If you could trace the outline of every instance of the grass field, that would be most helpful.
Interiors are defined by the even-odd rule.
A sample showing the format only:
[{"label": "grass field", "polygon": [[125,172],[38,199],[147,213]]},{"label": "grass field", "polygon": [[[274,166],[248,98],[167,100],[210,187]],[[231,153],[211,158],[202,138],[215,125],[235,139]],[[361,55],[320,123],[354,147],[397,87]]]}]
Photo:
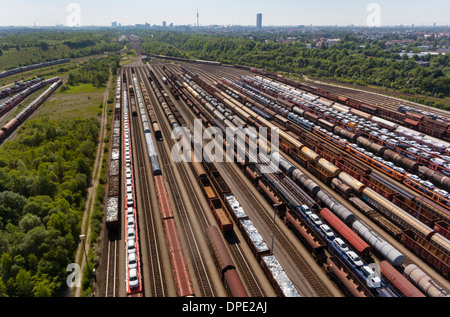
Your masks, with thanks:
[{"label": "grass field", "polygon": [[103,95],[105,91],[105,88],[97,88],[90,84],[80,84],[79,86],[71,87],[65,91],[61,91],[61,88],[54,94],[50,97],[35,115],[36,118],[47,116],[52,120],[75,118],[83,118],[95,117],[98,115],[99,107],[103,100]]},{"label": "grass field", "polygon": [[[104,87],[97,88],[91,84],[80,84],[76,86],[65,85],[63,90],[61,86],[40,108],[39,111],[32,116],[32,118],[39,118],[47,116],[52,120],[71,118],[82,118],[97,117],[99,112],[99,106],[103,101]],[[5,78],[0,82],[0,86],[16,81],[27,80],[37,77],[42,77],[46,78],[59,77],[66,83],[70,72],[78,67],[82,63],[92,59],[101,58],[105,55],[93,56],[74,59],[68,64],[52,66]],[[8,120],[12,118],[41,94],[49,87],[46,87],[31,95],[23,102],[9,115]],[[114,89],[110,93],[110,98],[114,97]]]}]

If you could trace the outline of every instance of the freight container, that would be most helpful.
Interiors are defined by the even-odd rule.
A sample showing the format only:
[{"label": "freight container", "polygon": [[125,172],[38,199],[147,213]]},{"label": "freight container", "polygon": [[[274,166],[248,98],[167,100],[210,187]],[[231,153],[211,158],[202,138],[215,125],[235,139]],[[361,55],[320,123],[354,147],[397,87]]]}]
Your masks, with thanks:
[{"label": "freight container", "polygon": [[450,292],[435,281],[418,267],[414,264],[410,264],[405,269],[405,275],[427,295],[430,297],[450,297]]},{"label": "freight container", "polygon": [[355,219],[355,215],[347,209],[347,208],[337,201],[330,195],[326,192],[322,190],[320,190],[317,194],[317,198],[328,208],[341,219],[344,223],[351,225]]},{"label": "freight container", "polygon": [[349,186],[344,183],[337,178],[334,178],[331,184],[333,189],[335,189],[346,197],[348,197],[353,193],[353,189]]},{"label": "freight container", "polygon": [[381,261],[379,265],[380,267],[381,274],[386,277],[387,280],[402,294],[407,297],[412,297],[416,298],[423,297],[427,297],[419,290],[406,278],[391,265],[386,261]]},{"label": "freight container", "polygon": [[311,160],[317,162],[319,161],[320,157],[319,155],[309,148],[307,147],[303,147],[301,150],[301,152],[305,155]]},{"label": "freight container", "polygon": [[309,120],[310,121],[315,124],[317,124],[319,119],[319,116],[316,115],[308,111],[305,111],[303,115],[305,119]]},{"label": "freight container", "polygon": [[223,241],[220,233],[216,226],[211,226],[207,228],[206,233],[212,251],[215,257],[216,262],[218,266],[220,275],[222,279],[224,278],[223,274],[228,270],[235,268],[233,261]]},{"label": "freight container", "polygon": [[222,232],[229,232],[233,230],[234,223],[224,207],[220,199],[214,199],[210,201],[210,206],[212,210],[218,224]]},{"label": "freight container", "polygon": [[403,264],[405,258],[403,254],[402,254],[390,244],[381,237],[371,228],[366,224],[359,220],[358,220],[353,223],[352,227],[355,232],[360,236],[391,264],[395,266],[399,266]]},{"label": "freight container", "polygon": [[334,175],[320,165],[314,162],[308,162],[307,167],[308,171],[312,173],[315,176],[321,181],[326,184],[330,184],[332,180],[334,177]]},{"label": "freight container", "polygon": [[365,184],[364,184],[348,174],[344,172],[343,172],[339,174],[339,179],[343,182],[349,186],[358,193],[362,192],[362,190],[366,187]]},{"label": "freight container", "polygon": [[357,110],[358,109],[351,109],[350,111],[351,113],[360,117],[368,121],[370,121],[373,117],[373,115],[365,113],[365,112]]},{"label": "freight container", "polygon": [[410,229],[419,234],[423,237],[429,238],[434,232],[434,230],[424,224],[404,211],[400,208],[371,189],[367,188],[362,191],[361,197],[367,202],[392,221],[397,224],[404,229]]},{"label": "freight container", "polygon": [[373,177],[367,175],[363,177],[362,176],[361,180],[365,185],[384,197],[385,198],[389,200],[392,200],[393,196],[397,194],[397,191],[396,191],[392,188],[382,183]]},{"label": "freight container", "polygon": [[398,206],[412,216],[416,218],[423,223],[428,226],[433,227],[435,222],[439,219],[434,214],[429,211],[427,207],[422,204],[418,203],[403,196],[399,195],[394,195],[392,201],[393,203]]},{"label": "freight container", "polygon": [[269,280],[274,288],[277,295],[281,297],[301,297],[301,296],[287,275],[279,262],[274,255],[262,256],[261,265]]},{"label": "freight container", "polygon": [[373,297],[373,296],[369,289],[362,283],[358,279],[353,272],[344,265],[339,258],[335,256],[332,256],[327,259],[326,269],[336,277],[338,284],[342,285],[348,295],[355,297]]},{"label": "freight container", "polygon": [[444,237],[448,239],[450,239],[450,224],[444,221],[437,221],[434,226],[434,230],[439,233]]},{"label": "freight container", "polygon": [[253,253],[258,260],[264,255],[270,254],[270,250],[268,246],[253,223],[250,219],[240,219],[238,223],[240,229],[244,236],[244,237]]},{"label": "freight container", "polygon": [[416,234],[410,230],[404,230],[401,236],[400,241],[408,248],[423,259],[434,267],[438,271],[445,276],[449,276],[450,270],[450,256],[440,249],[424,238]]},{"label": "freight container", "polygon": [[319,119],[318,121],[318,125],[330,132],[333,132],[334,130],[335,125],[332,123],[323,119]]},{"label": "freight container", "polygon": [[326,243],[303,219],[303,218],[297,215],[292,212],[287,212],[286,215],[287,222],[290,224],[297,235],[301,240],[305,242],[308,248],[316,258],[317,262],[322,262],[326,257],[324,251],[326,247]]},{"label": "freight container", "polygon": [[319,159],[318,164],[321,166],[330,173],[333,177],[337,177],[341,172],[341,171],[338,167],[326,160],[322,158],[323,159]]},{"label": "freight container", "polygon": [[367,255],[371,251],[371,247],[364,241],[354,232],[353,232],[351,228],[344,223],[328,209],[326,208],[321,210],[320,214],[330,225],[332,227],[339,232],[342,237],[361,254]]},{"label": "freight container", "polygon": [[450,177],[442,174],[439,172],[431,169],[425,166],[420,166],[418,170],[419,172],[419,176],[424,176],[436,185],[441,188],[448,190],[450,190]]},{"label": "freight container", "polygon": [[119,227],[120,221],[119,212],[120,214],[119,197],[108,197],[106,201],[106,217],[105,222],[108,230],[116,229]]}]

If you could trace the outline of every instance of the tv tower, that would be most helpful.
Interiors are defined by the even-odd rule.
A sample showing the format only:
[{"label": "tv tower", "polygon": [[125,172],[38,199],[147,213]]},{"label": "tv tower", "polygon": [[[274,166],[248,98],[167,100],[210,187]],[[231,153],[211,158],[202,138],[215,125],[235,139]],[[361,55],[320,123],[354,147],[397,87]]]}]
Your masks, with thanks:
[{"label": "tv tower", "polygon": [[199,12],[197,8],[197,27],[199,27]]}]

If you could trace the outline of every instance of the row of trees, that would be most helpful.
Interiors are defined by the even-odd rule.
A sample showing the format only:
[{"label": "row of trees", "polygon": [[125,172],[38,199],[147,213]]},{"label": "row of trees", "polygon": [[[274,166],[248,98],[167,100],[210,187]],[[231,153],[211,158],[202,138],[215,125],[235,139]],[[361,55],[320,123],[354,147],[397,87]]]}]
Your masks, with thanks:
[{"label": "row of trees", "polygon": [[407,90],[413,93],[428,95],[444,98],[450,96],[450,55],[441,55],[434,57],[427,57],[430,63],[430,67],[424,67],[416,63],[414,59],[401,59],[398,46],[387,50],[382,42],[378,41],[361,40],[353,36],[345,36],[337,44],[314,49],[307,48],[305,44],[300,42],[290,43],[279,43],[271,41],[260,41],[246,37],[162,32],[152,32],[152,37],[147,37],[143,34],[144,43],[143,47],[145,51],[151,53],[178,57],[213,60],[229,64],[238,64],[278,71],[294,73],[311,77],[363,84],[372,84],[400,90]]},{"label": "row of trees", "polygon": [[0,296],[34,296],[39,297],[56,295],[64,288],[67,275],[66,267],[73,261],[79,240],[80,222],[84,210],[86,193],[89,185],[92,166],[96,156],[96,146],[99,130],[99,122],[96,118],[53,121],[43,118],[27,122],[19,131],[16,140],[5,142],[0,151]]}]

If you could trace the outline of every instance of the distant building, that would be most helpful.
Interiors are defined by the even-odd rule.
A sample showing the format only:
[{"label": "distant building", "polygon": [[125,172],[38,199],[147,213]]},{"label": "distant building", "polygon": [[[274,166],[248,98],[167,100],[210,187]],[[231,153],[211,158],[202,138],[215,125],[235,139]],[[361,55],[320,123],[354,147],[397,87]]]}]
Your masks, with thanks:
[{"label": "distant building", "polygon": [[256,27],[258,28],[262,28],[262,14],[260,13],[258,14],[257,15],[257,23]]},{"label": "distant building", "polygon": [[197,27],[199,27],[199,12],[197,8]]},{"label": "distant building", "polygon": [[163,20],[162,25],[164,28],[168,26],[167,25],[166,21],[164,21]]},{"label": "distant building", "polygon": [[112,22],[112,26],[113,28],[117,28],[118,24],[117,22]]}]

